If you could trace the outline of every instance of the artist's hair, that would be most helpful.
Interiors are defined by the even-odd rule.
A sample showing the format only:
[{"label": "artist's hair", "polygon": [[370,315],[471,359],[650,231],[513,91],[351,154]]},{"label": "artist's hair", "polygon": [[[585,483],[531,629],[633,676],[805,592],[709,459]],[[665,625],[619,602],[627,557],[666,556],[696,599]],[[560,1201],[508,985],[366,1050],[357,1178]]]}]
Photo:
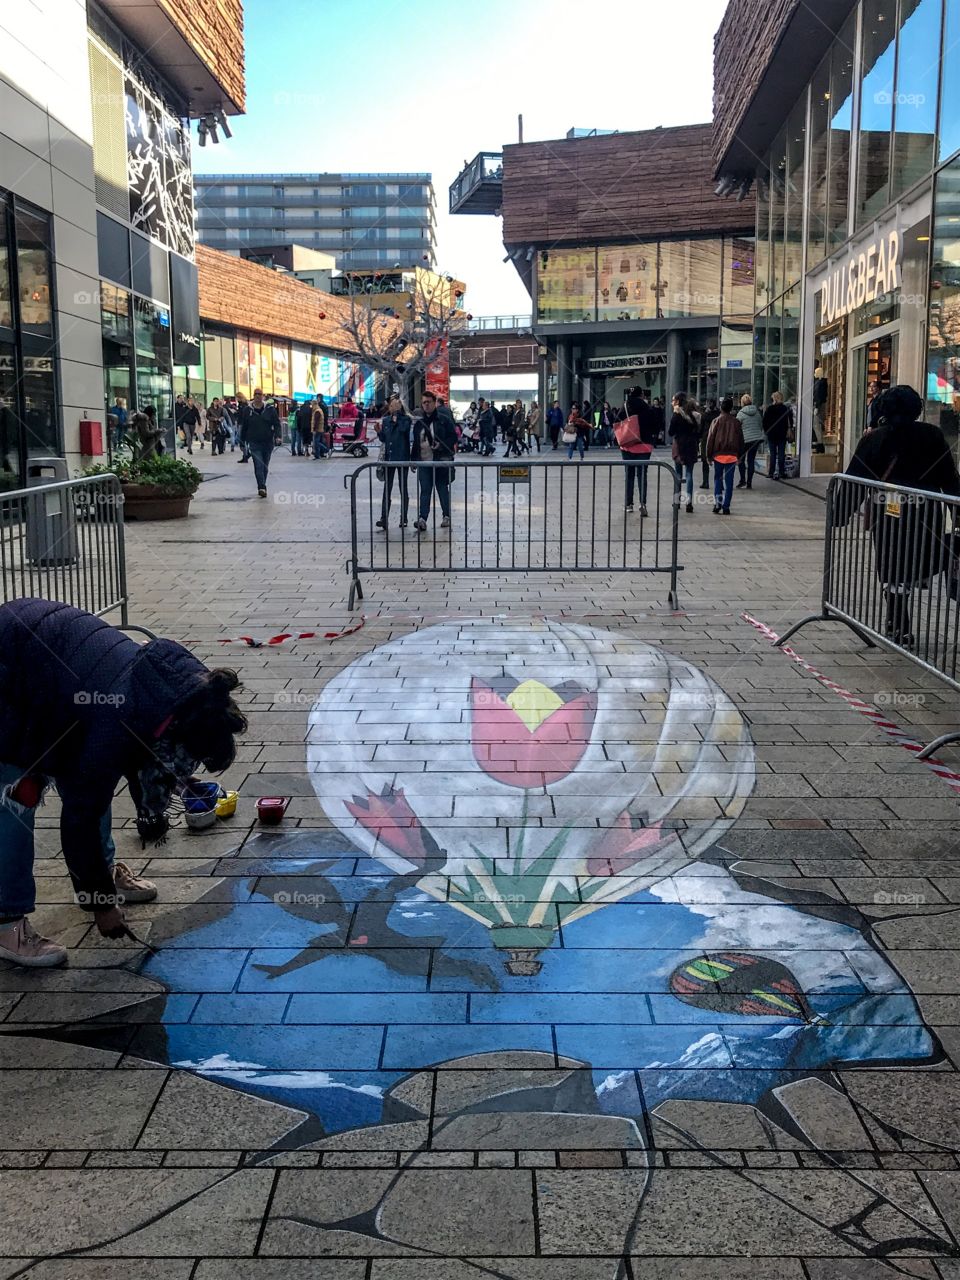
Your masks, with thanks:
[{"label": "artist's hair", "polygon": [[194,758],[202,762],[210,772],[221,772],[232,764],[236,755],[236,736],[247,732],[247,721],[231,695],[240,683],[237,672],[224,668],[209,670],[200,689],[178,708],[171,731],[173,735]]}]

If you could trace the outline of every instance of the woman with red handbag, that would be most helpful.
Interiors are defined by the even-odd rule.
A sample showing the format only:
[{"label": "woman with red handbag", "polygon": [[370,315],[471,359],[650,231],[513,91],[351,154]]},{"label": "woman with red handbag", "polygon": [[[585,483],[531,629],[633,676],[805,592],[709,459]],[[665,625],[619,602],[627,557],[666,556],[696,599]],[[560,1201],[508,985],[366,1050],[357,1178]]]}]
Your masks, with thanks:
[{"label": "woman with red handbag", "polygon": [[640,515],[645,518],[648,514],[646,504],[648,485],[648,462],[653,450],[655,426],[638,387],[628,393],[627,409],[634,411],[615,424],[614,433],[625,464],[625,513],[634,512],[634,492],[638,480],[639,486]]}]

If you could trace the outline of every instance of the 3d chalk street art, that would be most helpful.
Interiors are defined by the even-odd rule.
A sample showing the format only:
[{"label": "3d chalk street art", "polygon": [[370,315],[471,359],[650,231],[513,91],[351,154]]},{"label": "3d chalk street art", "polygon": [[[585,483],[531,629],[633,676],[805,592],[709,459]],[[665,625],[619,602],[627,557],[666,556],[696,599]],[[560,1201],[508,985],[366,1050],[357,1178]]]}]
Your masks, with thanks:
[{"label": "3d chalk street art", "polygon": [[[578,1090],[510,1101],[508,1088],[476,1108],[619,1116],[645,1148],[662,1125],[691,1145],[680,1104],[745,1107],[798,1142],[821,1147],[789,1100],[805,1080],[831,1091],[838,1069],[896,1064],[935,1068],[943,1054],[909,987],[884,953],[881,928],[847,905],[814,891],[799,893],[744,873],[724,842],[756,784],[755,751],[747,725],[724,690],[683,657],[584,624],[467,622],[429,627],[369,650],[327,682],[310,712],[307,750],[311,781],[330,826],[254,835],[236,857],[219,860],[216,890],[157,919],[140,972],[169,992],[161,1025],[139,1029],[133,1051],[313,1116],[313,1137],[412,1120],[418,1113],[403,1082],[446,1063],[577,1067]],[[242,1019],[200,1023],[177,1012],[179,992],[228,991],[222,1000],[252,1001]]]}]

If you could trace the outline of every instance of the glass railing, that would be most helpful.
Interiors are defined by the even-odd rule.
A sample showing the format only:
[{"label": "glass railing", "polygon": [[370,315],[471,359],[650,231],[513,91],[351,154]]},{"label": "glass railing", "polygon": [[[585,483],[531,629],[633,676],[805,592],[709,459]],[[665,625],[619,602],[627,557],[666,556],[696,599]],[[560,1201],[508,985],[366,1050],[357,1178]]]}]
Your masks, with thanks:
[{"label": "glass railing", "polygon": [[455,212],[456,208],[474,191],[481,185],[502,183],[503,174],[503,153],[481,152],[465,168],[449,188],[450,211]]},{"label": "glass railing", "polygon": [[475,316],[467,323],[470,331],[505,330],[512,330],[531,329],[533,321],[532,314]]}]

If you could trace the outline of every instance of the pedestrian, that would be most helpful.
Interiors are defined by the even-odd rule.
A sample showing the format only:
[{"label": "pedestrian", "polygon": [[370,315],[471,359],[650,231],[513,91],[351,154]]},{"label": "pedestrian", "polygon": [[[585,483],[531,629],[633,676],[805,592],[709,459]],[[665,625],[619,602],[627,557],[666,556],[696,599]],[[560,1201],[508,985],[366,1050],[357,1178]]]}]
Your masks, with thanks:
[{"label": "pedestrian", "polygon": [[614,447],[615,442],[613,429],[616,419],[615,413],[609,401],[605,399],[599,412],[598,442],[601,447],[608,448]]},{"label": "pedestrian", "polygon": [[662,445],[665,441],[666,422],[665,415],[664,403],[662,398],[658,396],[653,401],[650,407],[653,415],[653,428],[656,443]]},{"label": "pedestrian", "polygon": [[586,451],[590,446],[592,433],[594,428],[594,412],[589,401],[585,399],[580,408],[580,416],[588,423],[588,428],[585,434],[583,444]]},{"label": "pedestrian", "polygon": [[764,412],[762,424],[770,453],[768,469],[768,476],[775,480],[785,479],[785,460],[786,444],[794,422],[792,409],[785,404],[783,394],[777,391],[772,394],[771,403]]},{"label": "pedestrian", "polygon": [[562,409],[558,401],[555,401],[547,413],[547,425],[553,451],[558,450],[561,433],[563,431],[565,419]]},{"label": "pedestrian", "polygon": [[[188,454],[193,454],[193,447],[201,421],[200,412],[192,397],[185,397],[183,401],[180,422],[183,433],[186,450]],[[199,446],[203,447],[202,437]]]},{"label": "pedestrian", "polygon": [[207,422],[211,438],[211,454],[224,454],[227,439],[227,433],[224,423],[222,406],[219,397],[214,397],[207,410]]},{"label": "pedestrian", "polygon": [[319,460],[329,456],[332,452],[328,443],[328,422],[326,410],[322,396],[317,396],[311,403],[311,424],[310,428],[312,444],[312,452],[313,460]]},{"label": "pedestrian", "polygon": [[668,429],[672,444],[672,455],[677,475],[682,485],[685,479],[687,496],[686,507],[687,513],[693,513],[694,469],[699,456],[700,446],[699,434],[700,426],[695,409],[691,408],[692,403],[682,391],[674,396],[672,402],[672,418]]},{"label": "pedestrian", "polygon": [[745,451],[743,430],[739,418],[733,414],[733,399],[726,396],[721,402],[720,413],[711,425],[707,443],[707,457],[714,467],[714,491],[715,497],[714,514],[730,514],[735,467]]},{"label": "pedestrian", "polygon": [[710,399],[700,418],[700,436],[701,490],[709,490],[710,472],[709,463],[706,450],[706,446],[710,427],[719,415],[720,410],[716,399]]},{"label": "pedestrian", "polygon": [[507,457],[513,454],[519,457],[521,453],[529,449],[525,439],[525,417],[522,402],[518,399],[510,410],[510,419],[506,428],[507,448],[503,456]]},{"label": "pedestrian", "polygon": [[[28,918],[35,908],[35,812],[51,784],[61,800],[59,839],[77,905],[91,913],[101,935],[117,939],[125,933],[124,904],[153,901],[157,885],[134,874],[129,866],[115,859],[111,806],[117,786],[126,778],[142,845],[162,843],[170,822],[166,814],[176,790],[186,784],[201,764],[216,773],[230,766],[236,754],[235,736],[246,731],[246,722],[230,695],[239,683],[235,671],[210,670],[178,643],[160,638],[141,645],[98,617],[59,602],[24,597],[0,607],[0,898],[0,957],[24,967],[53,967],[67,962],[67,948],[36,933]],[[44,840],[44,858],[50,855],[51,840]]]},{"label": "pedestrian", "polygon": [[400,463],[404,466],[384,466],[381,516],[376,523],[378,528],[386,530],[395,478],[399,483],[401,509],[400,528],[407,528],[409,504],[409,466],[411,455],[413,423],[399,396],[395,395],[390,399],[386,415],[381,418],[377,431],[381,444],[380,463]]},{"label": "pedestrian", "polygon": [[[910,594],[929,586],[931,579],[947,569],[949,551],[945,548],[943,503],[913,495],[910,503],[894,492],[863,489],[838,510],[837,523],[844,524],[859,512],[866,498],[869,504],[868,522],[874,546],[876,573],[884,591],[886,605],[885,632],[893,641],[910,649],[915,643],[909,609]],[[863,435],[845,472],[848,476],[885,482],[892,486],[960,496],[960,477],[950,448],[941,428],[921,420],[924,406],[920,395],[909,385],[897,385],[880,393],[876,414],[877,427]]]},{"label": "pedestrian", "polygon": [[203,450],[207,438],[205,418],[205,410],[202,403],[198,403],[192,395],[187,395],[188,417],[190,413],[195,414],[194,429],[194,441],[199,441],[200,449]]},{"label": "pedestrian", "polygon": [[438,415],[436,395],[425,391],[421,399],[422,416],[414,422],[411,440],[411,459],[418,464],[418,484],[419,496],[417,530],[425,532],[432,507],[434,489],[437,494],[442,512],[441,527],[450,527],[450,486],[454,470],[452,465],[437,466],[431,464],[453,462],[456,450],[456,434],[449,420]]},{"label": "pedestrian", "polygon": [[628,392],[627,404],[614,426],[615,435],[625,467],[625,514],[634,512],[634,494],[638,481],[641,518],[647,517],[648,469],[649,460],[653,452],[655,424],[650,408],[642,398],[632,400],[640,412],[632,414],[626,412],[632,401]]},{"label": "pedestrian", "polygon": [[538,455],[541,450],[541,434],[542,428],[541,413],[538,402],[533,400],[526,422],[526,431],[528,451],[530,451],[531,442],[536,444]]},{"label": "pedestrian", "polygon": [[339,420],[351,423],[354,423],[359,415],[359,411],[352,395],[348,395],[337,416]]},{"label": "pedestrian", "polygon": [[479,401],[478,423],[480,442],[480,454],[485,457],[493,455],[495,451],[495,445],[497,430],[497,422],[493,404],[482,397]]},{"label": "pedestrian", "polygon": [[250,460],[250,452],[243,438],[243,422],[249,407],[249,401],[242,393],[238,393],[236,417],[237,425],[237,442],[241,449],[241,458],[236,461],[247,464]]},{"label": "pedestrian", "polygon": [[572,460],[574,449],[578,449],[579,461],[583,460],[585,449],[585,441],[590,429],[589,423],[582,417],[579,403],[575,402],[572,406],[563,431],[562,440],[567,446],[567,460]]},{"label": "pedestrian", "polygon": [[267,498],[267,480],[272,449],[282,443],[280,420],[274,405],[265,403],[261,388],[255,388],[252,401],[246,405],[241,427],[241,439],[253,461],[255,476],[259,498]]},{"label": "pedestrian", "polygon": [[865,431],[874,430],[879,424],[881,386],[878,380],[871,380],[868,385],[865,419]]},{"label": "pedestrian", "polygon": [[120,448],[126,443],[125,436],[128,419],[127,403],[125,398],[117,395],[111,413],[115,420],[114,440],[113,442],[114,448]]},{"label": "pedestrian", "polygon": [[745,445],[744,452],[738,463],[739,477],[737,487],[751,489],[756,465],[756,454],[764,438],[762,415],[753,402],[750,394],[741,395],[740,406],[737,416],[742,428]]},{"label": "pedestrian", "polygon": [[313,397],[299,406],[296,411],[294,431],[291,432],[291,453],[295,451],[297,456],[309,457],[312,451],[313,437],[313,416],[317,401]]},{"label": "pedestrian", "polygon": [[225,399],[221,407],[223,424],[228,436],[231,452],[235,451],[239,436],[239,426],[236,400]]}]

